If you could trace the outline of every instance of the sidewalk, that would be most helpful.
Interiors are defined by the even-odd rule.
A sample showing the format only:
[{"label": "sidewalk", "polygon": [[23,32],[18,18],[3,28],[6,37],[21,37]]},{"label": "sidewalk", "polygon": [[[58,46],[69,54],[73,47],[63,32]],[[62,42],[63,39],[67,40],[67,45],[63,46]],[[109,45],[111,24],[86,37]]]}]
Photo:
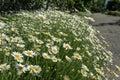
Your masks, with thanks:
[{"label": "sidewalk", "polygon": [[[113,64],[116,65],[120,66],[120,17],[117,17],[106,15],[100,13],[97,13],[93,14],[93,19],[94,17],[95,21],[92,25],[98,30],[99,30],[102,35],[108,43],[110,45],[109,49],[113,54]],[[120,73],[119,71],[119,75],[120,77]],[[113,70],[115,69],[113,68],[112,68]]]}]

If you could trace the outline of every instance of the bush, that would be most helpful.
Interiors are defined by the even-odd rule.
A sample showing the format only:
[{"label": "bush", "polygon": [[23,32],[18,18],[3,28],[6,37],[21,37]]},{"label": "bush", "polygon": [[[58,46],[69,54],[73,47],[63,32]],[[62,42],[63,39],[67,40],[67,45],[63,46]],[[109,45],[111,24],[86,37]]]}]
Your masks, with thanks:
[{"label": "bush", "polygon": [[99,0],[95,1],[91,9],[91,11],[96,12],[103,12],[104,10],[104,0]]},{"label": "bush", "polygon": [[[0,5],[1,5],[0,8],[1,11],[6,11],[10,10],[14,11],[15,9],[15,11],[24,10],[34,10],[44,8],[47,10],[49,7],[53,7],[51,8],[57,7],[61,10],[72,10],[70,11],[77,9],[80,11],[81,11],[85,10],[83,9],[86,8],[90,9],[94,0],[63,0],[65,1],[61,0],[1,0]],[[45,6],[47,7],[44,7]]]},{"label": "bush", "polygon": [[104,14],[116,16],[120,16],[120,11],[108,11]]},{"label": "bush", "polygon": [[111,11],[113,11],[120,10],[120,0],[112,0],[111,2],[110,0],[107,6],[107,9]]},{"label": "bush", "polygon": [[1,0],[0,4],[1,2],[0,10],[3,11],[16,11],[23,10],[27,10],[40,9],[42,6],[43,8],[43,1],[45,0],[34,0],[36,1],[32,0]]},{"label": "bush", "polygon": [[[102,41],[100,41],[97,36],[98,34],[91,26],[86,23],[87,19],[90,20],[90,18],[86,17],[80,17],[76,15],[72,15],[58,11],[51,11],[41,12],[38,11],[34,12],[24,12],[16,14],[11,15],[7,14],[6,18],[1,18],[0,23],[0,76],[0,80],[54,80],[80,80],[78,79],[85,80],[101,80],[107,78],[106,69],[109,71],[109,68],[107,68],[108,63],[111,63],[112,59],[112,54],[109,50],[108,52],[104,46],[105,45],[107,45],[105,41],[99,36],[101,40]],[[112,77],[118,75],[114,72],[112,72],[111,71]]]}]

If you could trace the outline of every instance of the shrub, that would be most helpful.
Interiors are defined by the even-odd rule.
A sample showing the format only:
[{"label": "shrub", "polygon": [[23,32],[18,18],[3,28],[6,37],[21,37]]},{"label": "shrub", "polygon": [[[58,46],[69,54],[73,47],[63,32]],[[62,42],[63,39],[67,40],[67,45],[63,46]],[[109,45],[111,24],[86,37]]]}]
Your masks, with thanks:
[{"label": "shrub", "polygon": [[120,11],[108,11],[104,14],[116,16],[120,16]]},{"label": "shrub", "polygon": [[[111,63],[112,59],[111,60],[112,54],[111,52],[106,50],[106,48],[102,45],[106,45],[106,42],[100,36],[101,42],[98,38],[97,35],[98,33],[91,26],[86,23],[87,17],[80,17],[76,15],[72,15],[58,11],[51,11],[41,12],[37,11],[35,12],[22,12],[17,14],[9,15],[5,16],[8,18],[2,18],[0,21],[0,80],[54,80],[80,80],[78,79],[85,80],[101,80],[107,78],[106,69],[109,71],[109,68],[107,68],[108,63]],[[114,75],[112,77],[117,75],[114,71],[110,73]],[[90,20],[90,18],[87,19]]]},{"label": "shrub", "polygon": [[96,12],[103,12],[104,10],[104,0],[97,0],[95,1],[94,2],[94,3],[91,9],[91,11]]},{"label": "shrub", "polygon": [[110,0],[107,6],[107,9],[111,11],[113,11],[120,10],[120,0],[112,0],[111,2]]},{"label": "shrub", "polygon": [[32,0],[1,0],[1,4],[0,9],[2,11],[11,11],[9,10],[14,11],[15,10],[16,11],[23,10],[27,10],[40,9],[43,7],[43,1],[45,0],[34,0],[36,1]]},{"label": "shrub", "polygon": [[[65,1],[61,0],[1,0],[0,5],[1,5],[0,8],[1,11],[5,11],[12,10],[12,11],[17,10],[15,11],[24,10],[34,10],[38,9],[45,8],[46,10],[50,7],[54,8],[57,7],[61,10],[70,10],[79,9],[77,10],[82,11],[83,11],[85,7],[86,8],[90,9],[94,0],[63,0]],[[45,6],[47,7],[44,7]]]}]

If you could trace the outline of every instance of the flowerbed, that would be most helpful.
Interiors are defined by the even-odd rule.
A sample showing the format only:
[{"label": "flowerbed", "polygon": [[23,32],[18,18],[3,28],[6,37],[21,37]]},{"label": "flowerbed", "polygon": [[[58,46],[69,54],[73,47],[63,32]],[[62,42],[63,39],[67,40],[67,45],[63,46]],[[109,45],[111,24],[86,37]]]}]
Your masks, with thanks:
[{"label": "flowerbed", "polygon": [[[1,18],[0,25],[0,76],[0,80],[54,80],[102,80],[106,78],[107,78],[106,72],[110,70],[107,66],[107,64],[112,62],[112,54],[109,50],[108,52],[104,46],[108,44],[104,41],[100,35],[98,40],[98,32],[92,28],[92,26],[86,23],[87,16],[86,18],[75,15],[72,15],[64,12],[56,11],[38,11],[34,12],[23,12],[12,15],[7,15],[7,18]],[[119,76],[114,72],[110,72],[112,73],[116,76]]]}]

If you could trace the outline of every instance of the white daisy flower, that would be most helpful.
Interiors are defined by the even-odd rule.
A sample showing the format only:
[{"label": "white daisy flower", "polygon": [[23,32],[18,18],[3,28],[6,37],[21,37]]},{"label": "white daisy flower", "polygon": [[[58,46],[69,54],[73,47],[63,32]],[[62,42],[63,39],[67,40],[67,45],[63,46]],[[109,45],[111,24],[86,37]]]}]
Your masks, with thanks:
[{"label": "white daisy flower", "polygon": [[69,76],[65,75],[63,78],[63,80],[70,80]]},{"label": "white daisy flower", "polygon": [[0,38],[0,46],[2,44],[2,40]]},{"label": "white daisy flower", "polygon": [[20,48],[24,48],[26,46],[23,44],[16,44],[16,46]]},{"label": "white daisy flower", "polygon": [[39,66],[35,65],[34,67],[33,65],[33,71],[35,74],[39,74],[42,70],[43,69]]},{"label": "white daisy flower", "polygon": [[68,44],[64,43],[63,46],[66,50],[71,49],[73,48]]},{"label": "white daisy flower", "polygon": [[17,32],[17,28],[11,28],[12,31],[16,33]]},{"label": "white daisy flower", "polygon": [[1,40],[2,39],[6,39],[7,37],[7,35],[3,33],[3,34],[0,35]]},{"label": "white daisy flower", "polygon": [[36,17],[40,19],[45,19],[45,16],[44,15],[40,15],[40,14]]},{"label": "white daisy flower", "polygon": [[117,65],[114,66],[119,70],[117,71],[120,71],[120,67]]},{"label": "white daisy flower", "polygon": [[14,58],[16,60],[19,62],[23,62],[23,55],[17,52],[13,52],[13,54],[11,54]]},{"label": "white daisy flower", "polygon": [[60,35],[64,36],[68,36],[66,33],[62,32],[60,32]]},{"label": "white daisy flower", "polygon": [[93,79],[95,79],[95,75],[91,72],[90,73],[90,77]]},{"label": "white daisy flower", "polygon": [[77,59],[82,60],[82,56],[78,53],[74,53],[73,58]]},{"label": "white daisy flower", "polygon": [[95,68],[96,72],[97,72],[104,77],[105,76],[104,72],[100,69],[99,68]]},{"label": "white daisy flower", "polygon": [[43,53],[42,55],[44,59],[50,59],[50,57],[47,53]]},{"label": "white daisy flower", "polygon": [[41,40],[36,39],[36,41],[38,44],[42,44],[45,43]]},{"label": "white daisy flower", "polygon": [[53,39],[52,37],[53,41],[60,42],[62,41],[62,39],[53,37]]},{"label": "white daisy flower", "polygon": [[47,43],[46,46],[48,48],[49,48],[54,44],[51,43]]},{"label": "white daisy flower", "polygon": [[35,46],[33,49],[36,51],[40,51],[40,50],[39,46]]},{"label": "white daisy flower", "polygon": [[51,59],[53,62],[57,62],[59,60],[54,56],[52,56]]},{"label": "white daisy flower", "polygon": [[82,64],[82,69],[86,71],[89,71],[88,67],[86,65]]},{"label": "white daisy flower", "polygon": [[35,51],[34,53],[31,49],[31,51],[29,50],[25,51],[22,53],[27,56],[31,57],[35,56]]},{"label": "white daisy flower", "polygon": [[119,76],[117,73],[113,72],[111,72],[114,76],[118,78]]},{"label": "white daisy flower", "polygon": [[5,24],[2,22],[0,22],[0,29],[4,28]]},{"label": "white daisy flower", "polygon": [[66,56],[65,55],[66,60],[70,62],[73,60],[69,57],[67,56]]},{"label": "white daisy flower", "polygon": [[49,52],[50,52],[50,54],[54,53],[52,54],[57,54],[58,52],[58,47],[56,46],[52,46]]},{"label": "white daisy flower", "polygon": [[85,70],[81,70],[81,74],[85,77],[87,77],[87,72]]},{"label": "white daisy flower", "polygon": [[27,70],[31,73],[33,73],[33,65],[28,65],[27,68]]},{"label": "white daisy flower", "polygon": [[27,71],[27,67],[26,69],[25,65],[20,64],[16,64],[16,69],[17,67],[18,74],[25,73]]},{"label": "white daisy flower", "polygon": [[1,64],[0,67],[0,71],[7,70],[11,67],[10,66],[9,64],[8,66],[6,62],[5,64]]},{"label": "white daisy flower", "polygon": [[83,17],[89,21],[87,22],[95,22],[95,20],[91,17],[84,16],[86,17]]},{"label": "white daisy flower", "polygon": [[40,66],[36,65],[28,65],[27,68],[28,71],[33,74],[39,74],[42,70],[42,68]]}]

